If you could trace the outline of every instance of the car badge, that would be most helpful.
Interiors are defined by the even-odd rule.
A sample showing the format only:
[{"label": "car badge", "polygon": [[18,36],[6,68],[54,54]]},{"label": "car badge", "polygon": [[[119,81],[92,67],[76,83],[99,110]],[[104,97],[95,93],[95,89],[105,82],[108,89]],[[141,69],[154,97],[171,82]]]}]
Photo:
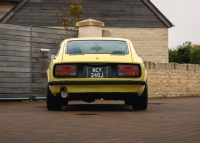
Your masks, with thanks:
[{"label": "car badge", "polygon": [[98,59],[98,57],[95,58]]}]

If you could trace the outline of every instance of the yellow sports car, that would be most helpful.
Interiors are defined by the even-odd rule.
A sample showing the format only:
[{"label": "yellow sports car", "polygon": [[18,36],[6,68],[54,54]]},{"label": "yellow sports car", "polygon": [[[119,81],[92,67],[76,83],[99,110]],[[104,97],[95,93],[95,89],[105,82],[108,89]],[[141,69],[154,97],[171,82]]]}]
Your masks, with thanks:
[{"label": "yellow sports car", "polygon": [[75,100],[81,100],[89,103],[93,102],[97,99],[112,100],[120,100],[124,101],[126,105],[132,105],[133,110],[146,110],[148,101],[147,72],[143,63],[143,61],[136,53],[131,41],[127,39],[117,38],[87,38],[77,38],[67,39],[61,42],[59,51],[58,51],[57,55],[53,56],[47,71],[48,81],[46,97],[47,95],[47,110],[61,110],[62,105],[67,105],[68,101]]}]

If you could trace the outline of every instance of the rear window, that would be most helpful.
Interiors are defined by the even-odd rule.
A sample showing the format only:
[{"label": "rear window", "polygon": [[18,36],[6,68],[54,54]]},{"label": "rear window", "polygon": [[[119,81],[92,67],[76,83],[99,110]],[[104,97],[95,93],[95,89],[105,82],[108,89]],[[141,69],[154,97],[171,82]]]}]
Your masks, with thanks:
[{"label": "rear window", "polygon": [[85,40],[83,41],[69,41],[67,44],[66,53],[69,54],[127,54],[128,52],[127,47],[127,43],[125,41],[113,40]]}]

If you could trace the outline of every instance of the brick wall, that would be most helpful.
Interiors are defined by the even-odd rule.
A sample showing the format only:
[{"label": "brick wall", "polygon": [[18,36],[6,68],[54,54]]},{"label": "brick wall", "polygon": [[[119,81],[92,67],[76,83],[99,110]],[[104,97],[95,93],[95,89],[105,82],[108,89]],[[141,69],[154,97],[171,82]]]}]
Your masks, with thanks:
[{"label": "brick wall", "polygon": [[185,64],[169,63],[163,63],[145,62],[145,65],[147,69],[148,73],[148,77],[149,95],[150,98],[161,97],[174,97],[195,96],[200,96],[200,65]]},{"label": "brick wall", "polygon": [[139,56],[141,56],[144,61],[159,62],[164,63],[168,63],[168,29],[166,28],[111,28],[105,27],[102,29],[110,31],[110,32],[113,38],[114,37],[126,38],[132,41],[137,52]]}]

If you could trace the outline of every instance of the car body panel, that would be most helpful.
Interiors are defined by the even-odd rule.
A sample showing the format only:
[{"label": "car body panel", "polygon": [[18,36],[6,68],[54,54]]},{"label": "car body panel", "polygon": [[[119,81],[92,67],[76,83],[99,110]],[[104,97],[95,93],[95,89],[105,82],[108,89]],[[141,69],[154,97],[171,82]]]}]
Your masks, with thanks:
[{"label": "car body panel", "polygon": [[58,85],[50,86],[50,88],[53,94],[55,95],[60,92],[60,88],[63,87],[65,87],[66,88],[68,93],[96,93],[94,92],[103,93],[121,93],[139,93],[139,95],[141,94],[144,88],[144,84],[143,86],[139,85],[129,85],[131,84],[117,85],[113,84],[113,85],[108,84],[100,85],[95,85],[89,84],[91,85],[66,85],[62,86]]},{"label": "car body panel", "polygon": [[63,60],[62,60],[63,62],[67,61],[69,63],[97,63],[124,63],[122,62],[126,61],[126,63],[132,63],[132,58],[130,54],[126,55],[118,55],[102,54],[92,54],[76,55],[72,55],[66,54],[64,55],[63,56]]}]

